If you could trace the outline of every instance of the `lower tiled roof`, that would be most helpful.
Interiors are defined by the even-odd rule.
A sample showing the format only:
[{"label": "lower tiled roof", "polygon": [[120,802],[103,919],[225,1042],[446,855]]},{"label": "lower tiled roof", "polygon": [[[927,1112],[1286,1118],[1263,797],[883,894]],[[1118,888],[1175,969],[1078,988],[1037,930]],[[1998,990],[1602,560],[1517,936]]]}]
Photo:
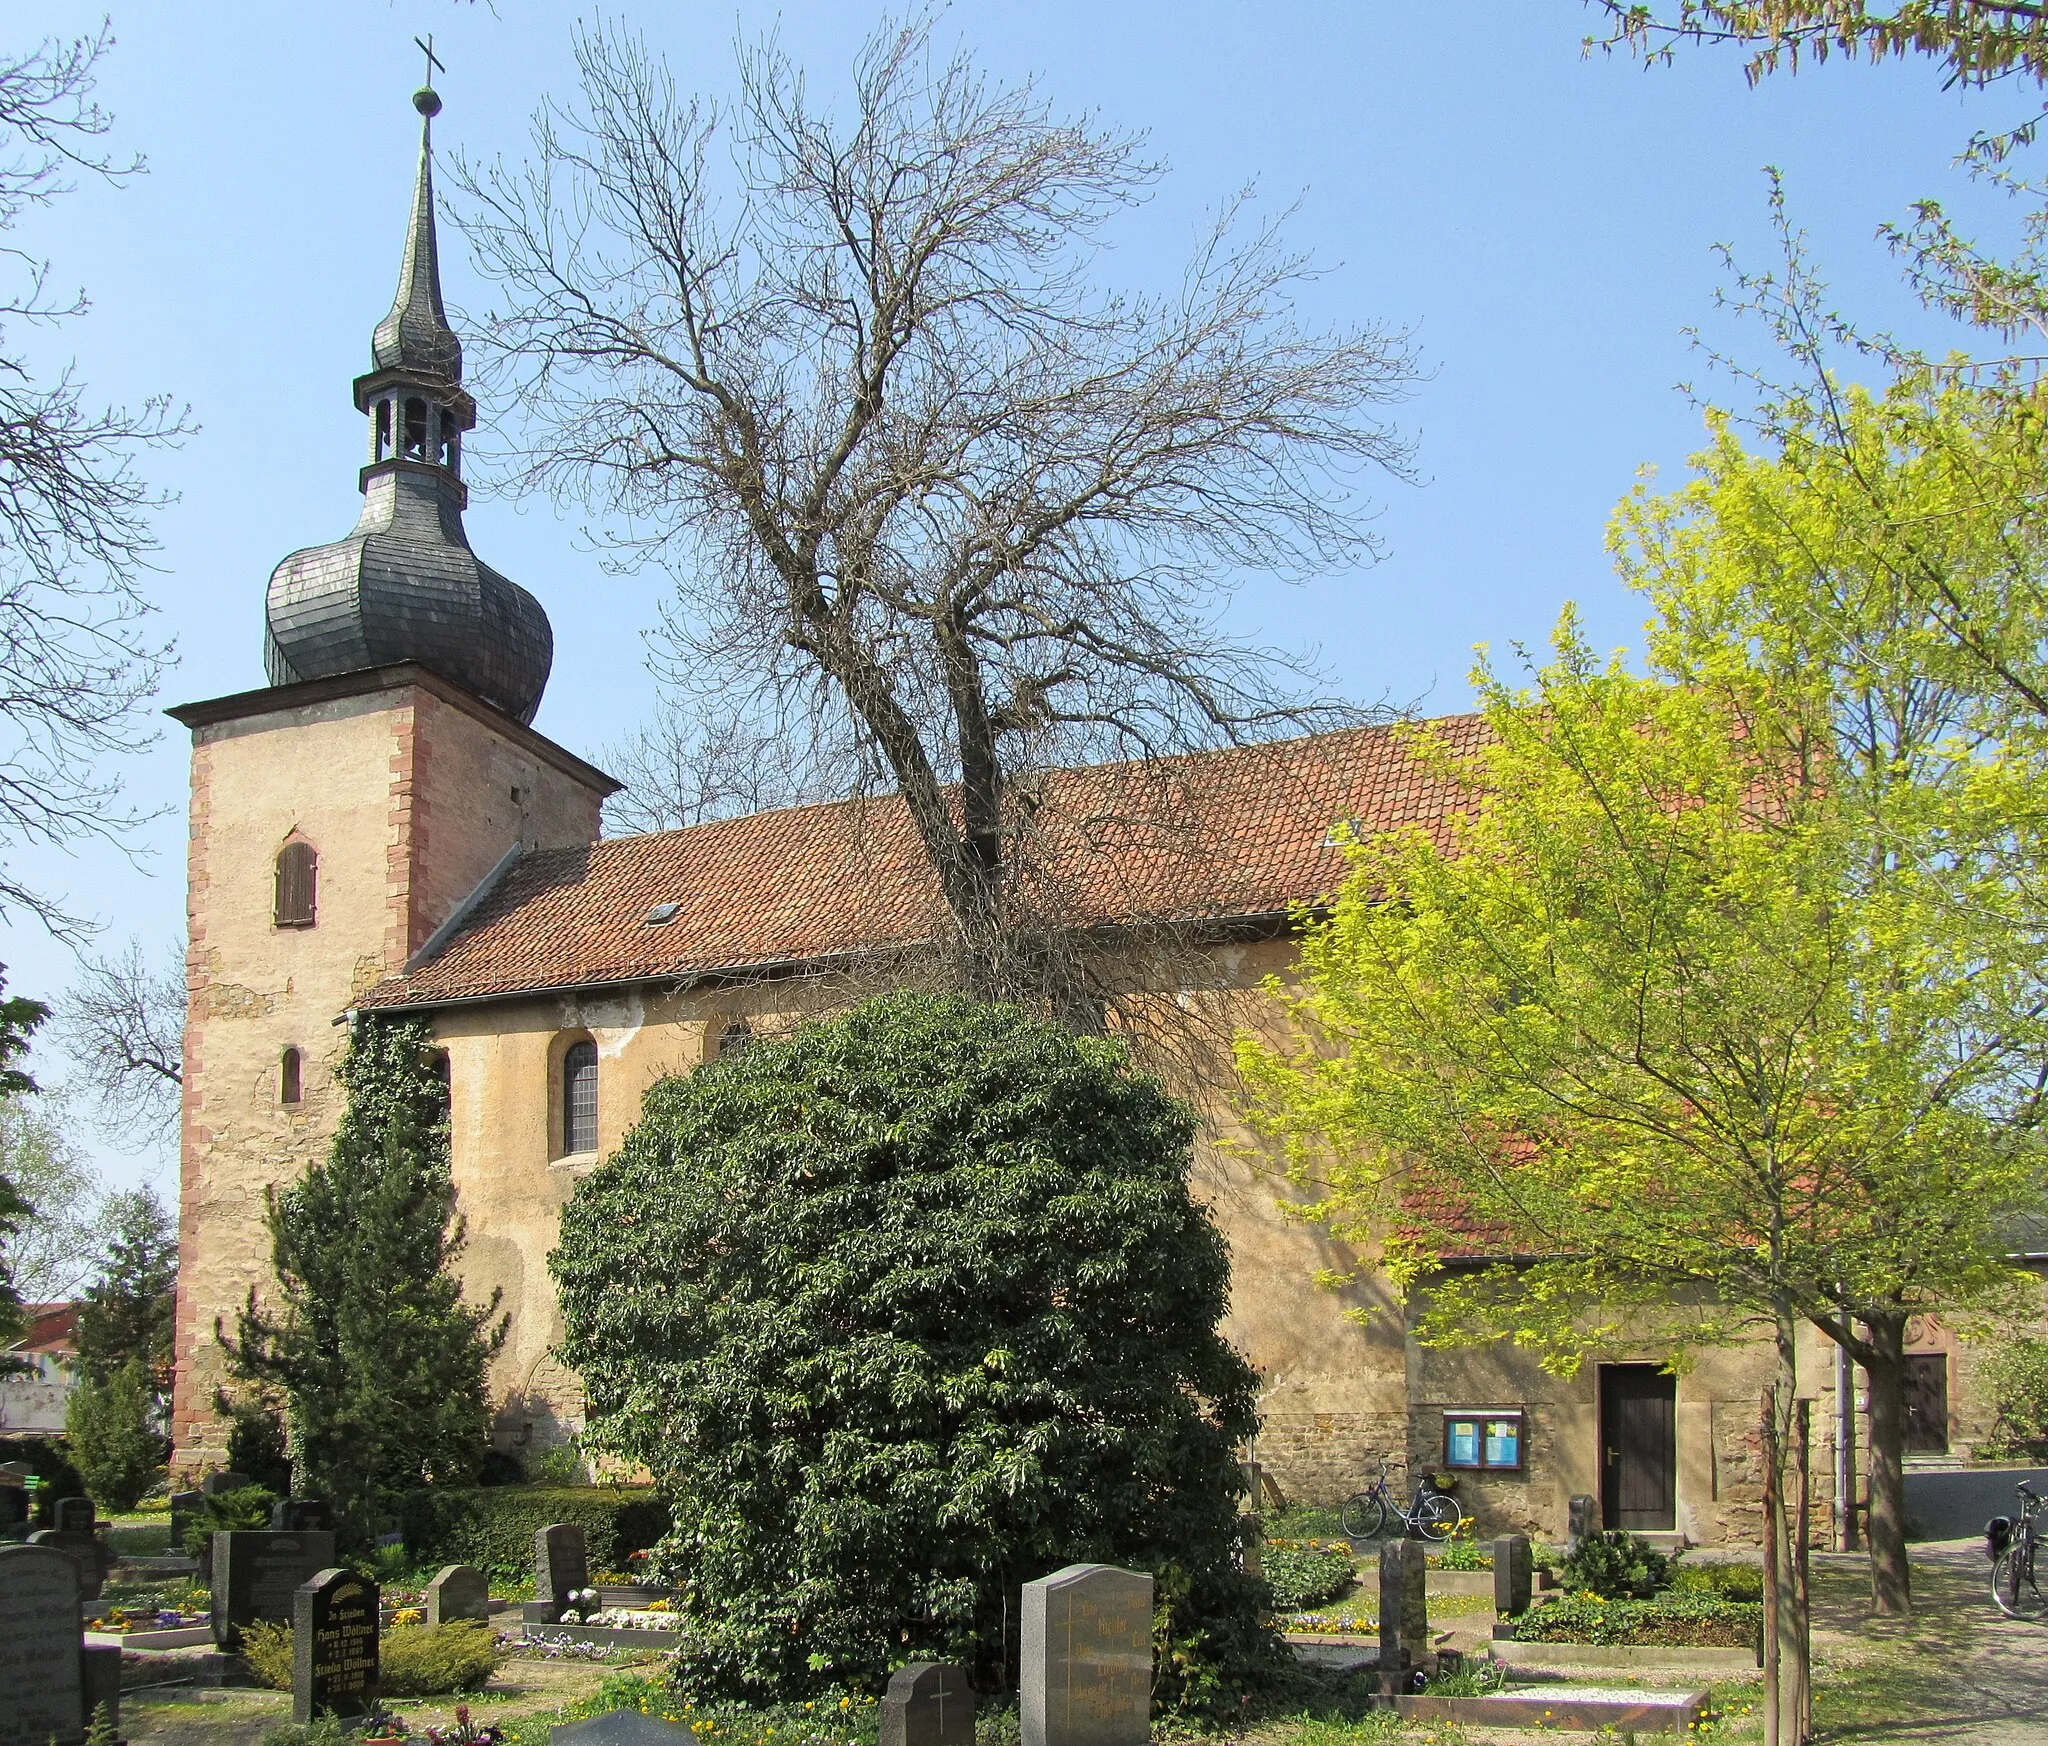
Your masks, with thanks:
[{"label": "lower tiled roof", "polygon": [[[367,992],[363,1007],[420,1007],[579,987],[736,974],[936,939],[945,920],[935,881],[902,800],[893,794],[740,816],[667,832],[530,854],[515,862],[426,963]],[[1441,832],[1463,792],[1420,766],[1399,727],[1373,727],[1172,759],[1053,772],[1041,779],[1032,823],[1043,839],[1032,858],[1058,893],[1058,912],[1077,926],[1275,917],[1331,894],[1344,870],[1331,828],[1347,821],[1366,833],[1411,824]],[[1461,751],[1478,745],[1482,720],[1464,715],[1429,724]],[[649,925],[648,911],[665,903],[678,906],[665,925]]]}]

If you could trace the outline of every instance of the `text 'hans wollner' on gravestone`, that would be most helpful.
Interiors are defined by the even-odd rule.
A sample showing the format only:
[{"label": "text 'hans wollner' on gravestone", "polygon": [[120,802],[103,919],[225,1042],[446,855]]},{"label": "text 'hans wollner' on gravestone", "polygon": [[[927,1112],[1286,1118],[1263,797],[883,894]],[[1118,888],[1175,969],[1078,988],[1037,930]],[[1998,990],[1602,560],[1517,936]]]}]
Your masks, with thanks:
[{"label": "text 'hans wollner' on gravestone", "polygon": [[304,1725],[322,1713],[344,1718],[374,1714],[379,1696],[379,1590],[377,1584],[345,1568],[323,1570],[295,1592],[293,1627],[293,1721]]},{"label": "text 'hans wollner' on gravestone", "polygon": [[1024,1586],[1021,1624],[1020,1719],[1023,1746],[1147,1746],[1150,1736],[1153,1578],[1107,1565],[1073,1565]]}]

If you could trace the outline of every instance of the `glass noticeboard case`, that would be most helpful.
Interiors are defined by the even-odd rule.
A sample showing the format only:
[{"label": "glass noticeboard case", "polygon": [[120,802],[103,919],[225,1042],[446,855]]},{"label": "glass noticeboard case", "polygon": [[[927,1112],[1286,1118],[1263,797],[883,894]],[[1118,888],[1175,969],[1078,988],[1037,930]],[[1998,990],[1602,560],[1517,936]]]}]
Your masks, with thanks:
[{"label": "glass noticeboard case", "polygon": [[1516,1409],[1445,1410],[1443,1463],[1449,1469],[1473,1471],[1519,1471],[1525,1464],[1525,1428],[1523,1411]]}]

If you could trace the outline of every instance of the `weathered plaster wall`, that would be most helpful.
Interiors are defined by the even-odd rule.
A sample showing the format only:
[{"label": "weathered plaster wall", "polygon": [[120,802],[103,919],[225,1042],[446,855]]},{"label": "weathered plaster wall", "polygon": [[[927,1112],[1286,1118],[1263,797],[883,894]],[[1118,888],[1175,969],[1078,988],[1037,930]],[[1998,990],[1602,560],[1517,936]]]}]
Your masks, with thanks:
[{"label": "weathered plaster wall", "polygon": [[[178,1471],[189,1474],[220,1463],[225,1445],[211,1400],[225,1374],[213,1328],[269,1275],[264,1193],[323,1154],[339,1112],[334,1073],[346,1039],[334,1021],[363,989],[395,971],[517,839],[550,846],[594,837],[601,795],[482,716],[451,706],[428,685],[378,685],[358,695],[248,713],[194,730],[188,854],[188,1005],[183,1104],[177,1373],[173,1425]],[[294,832],[319,854],[316,925],[281,929],[273,921],[275,854]],[[303,1051],[302,1102],[283,1104],[278,1071],[287,1045]]]}]

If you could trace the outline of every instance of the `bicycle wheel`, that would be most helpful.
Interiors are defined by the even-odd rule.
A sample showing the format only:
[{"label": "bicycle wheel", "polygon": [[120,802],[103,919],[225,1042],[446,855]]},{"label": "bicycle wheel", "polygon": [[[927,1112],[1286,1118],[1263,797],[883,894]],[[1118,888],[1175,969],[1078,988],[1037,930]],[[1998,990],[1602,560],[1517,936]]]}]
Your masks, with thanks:
[{"label": "bicycle wheel", "polygon": [[1456,1498],[1443,1493],[1427,1492],[1418,1497],[1413,1514],[1416,1531],[1424,1538],[1442,1542],[1451,1536],[1464,1519],[1464,1513]]},{"label": "bicycle wheel", "polygon": [[1355,1493],[1344,1502],[1341,1515],[1341,1524],[1346,1538],[1353,1541],[1377,1538],[1385,1529],[1387,1518],[1386,1503],[1377,1491]]},{"label": "bicycle wheel", "polygon": [[1992,1590],[1994,1601],[2007,1616],[2024,1619],[2038,1618],[2048,1607],[2048,1600],[2037,1587],[2033,1545],[2024,1541],[2016,1541],[2000,1553],[1993,1567]]}]

